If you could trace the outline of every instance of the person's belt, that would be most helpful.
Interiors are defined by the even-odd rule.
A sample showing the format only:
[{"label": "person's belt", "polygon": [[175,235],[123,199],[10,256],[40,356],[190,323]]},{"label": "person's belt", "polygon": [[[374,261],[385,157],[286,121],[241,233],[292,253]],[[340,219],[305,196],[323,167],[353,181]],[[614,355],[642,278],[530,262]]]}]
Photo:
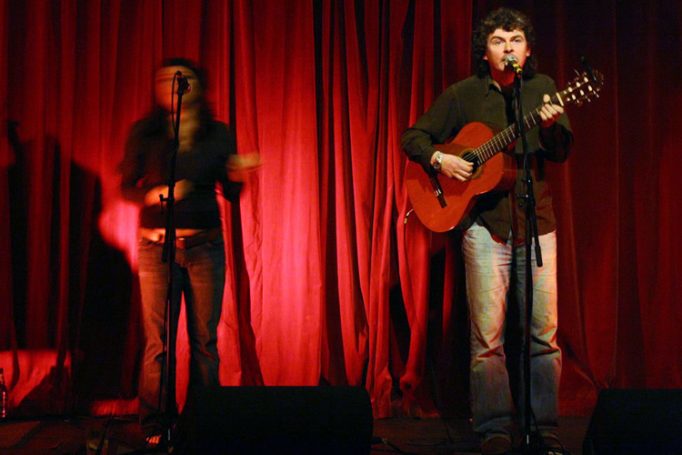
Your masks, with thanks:
[{"label": "person's belt", "polygon": [[[218,227],[198,232],[190,236],[186,236],[176,237],[175,243],[177,249],[181,249],[186,250],[211,241],[221,238],[222,234],[222,228]],[[164,244],[164,235],[160,234],[153,238],[146,236],[143,232],[142,237],[157,244]]]}]

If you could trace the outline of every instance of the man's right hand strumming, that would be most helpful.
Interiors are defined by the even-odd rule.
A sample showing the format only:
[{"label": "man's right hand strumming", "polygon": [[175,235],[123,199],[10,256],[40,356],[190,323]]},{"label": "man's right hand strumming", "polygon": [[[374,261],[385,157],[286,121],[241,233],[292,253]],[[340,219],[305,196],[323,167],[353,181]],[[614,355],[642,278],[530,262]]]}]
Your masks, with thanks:
[{"label": "man's right hand strumming", "polygon": [[473,171],[473,163],[472,163],[461,158],[459,156],[451,155],[436,151],[431,158],[431,166],[447,177],[454,178],[463,182],[471,179]]}]

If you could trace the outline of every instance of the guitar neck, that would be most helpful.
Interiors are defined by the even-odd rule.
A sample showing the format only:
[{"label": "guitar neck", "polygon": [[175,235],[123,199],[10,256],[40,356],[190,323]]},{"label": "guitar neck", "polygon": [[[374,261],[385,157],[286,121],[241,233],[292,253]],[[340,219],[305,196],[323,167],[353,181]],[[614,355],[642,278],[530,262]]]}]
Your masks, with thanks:
[{"label": "guitar neck", "polygon": [[[482,164],[501,151],[505,149],[519,137],[520,133],[515,122],[497,134],[491,139],[472,151],[479,164]],[[540,111],[542,106],[539,106],[528,114],[523,117],[524,130],[528,131],[540,124],[541,120]],[[552,104],[563,104],[562,100],[558,93],[551,97]]]}]

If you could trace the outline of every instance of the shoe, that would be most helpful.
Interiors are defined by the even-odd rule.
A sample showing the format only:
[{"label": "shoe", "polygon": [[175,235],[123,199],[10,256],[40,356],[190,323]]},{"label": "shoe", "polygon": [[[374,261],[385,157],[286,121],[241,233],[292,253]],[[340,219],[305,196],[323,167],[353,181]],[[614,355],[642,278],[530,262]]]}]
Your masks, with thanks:
[{"label": "shoe", "polygon": [[145,448],[148,453],[161,453],[168,452],[169,448],[168,441],[164,436],[162,432],[151,432],[145,436]]},{"label": "shoe", "polygon": [[512,443],[510,435],[506,433],[496,432],[486,434],[486,435],[481,443],[481,455],[502,455],[510,452],[512,447]]},{"label": "shoe", "polygon": [[565,449],[560,440],[556,434],[552,432],[540,432],[539,439],[540,447],[543,451],[542,453],[546,455],[561,455],[565,453]]},{"label": "shoe", "polygon": [[162,434],[160,433],[154,433],[156,434],[151,434],[146,436],[145,439],[146,447],[149,448],[155,448],[159,446],[161,444],[162,440]]}]

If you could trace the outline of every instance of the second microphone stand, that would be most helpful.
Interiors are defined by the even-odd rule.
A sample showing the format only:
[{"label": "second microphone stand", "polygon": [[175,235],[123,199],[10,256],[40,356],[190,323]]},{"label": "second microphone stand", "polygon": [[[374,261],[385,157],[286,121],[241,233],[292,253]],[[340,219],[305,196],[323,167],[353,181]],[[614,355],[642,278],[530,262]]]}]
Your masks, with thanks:
[{"label": "second microphone stand", "polygon": [[[159,394],[159,409],[163,409],[166,441],[169,448],[173,446],[174,440],[174,423],[178,414],[175,396],[175,349],[176,341],[175,337],[176,309],[173,301],[175,260],[176,256],[175,199],[175,187],[177,159],[179,148],[179,133],[183,94],[189,89],[189,83],[181,74],[175,73],[171,89],[174,95],[177,80],[177,104],[173,120],[173,145],[172,152],[169,162],[168,189],[168,196],[162,199],[165,204],[166,218],[162,261],[168,264],[168,275],[165,316],[164,362],[164,372]],[[165,401],[163,396],[165,390]]]}]

